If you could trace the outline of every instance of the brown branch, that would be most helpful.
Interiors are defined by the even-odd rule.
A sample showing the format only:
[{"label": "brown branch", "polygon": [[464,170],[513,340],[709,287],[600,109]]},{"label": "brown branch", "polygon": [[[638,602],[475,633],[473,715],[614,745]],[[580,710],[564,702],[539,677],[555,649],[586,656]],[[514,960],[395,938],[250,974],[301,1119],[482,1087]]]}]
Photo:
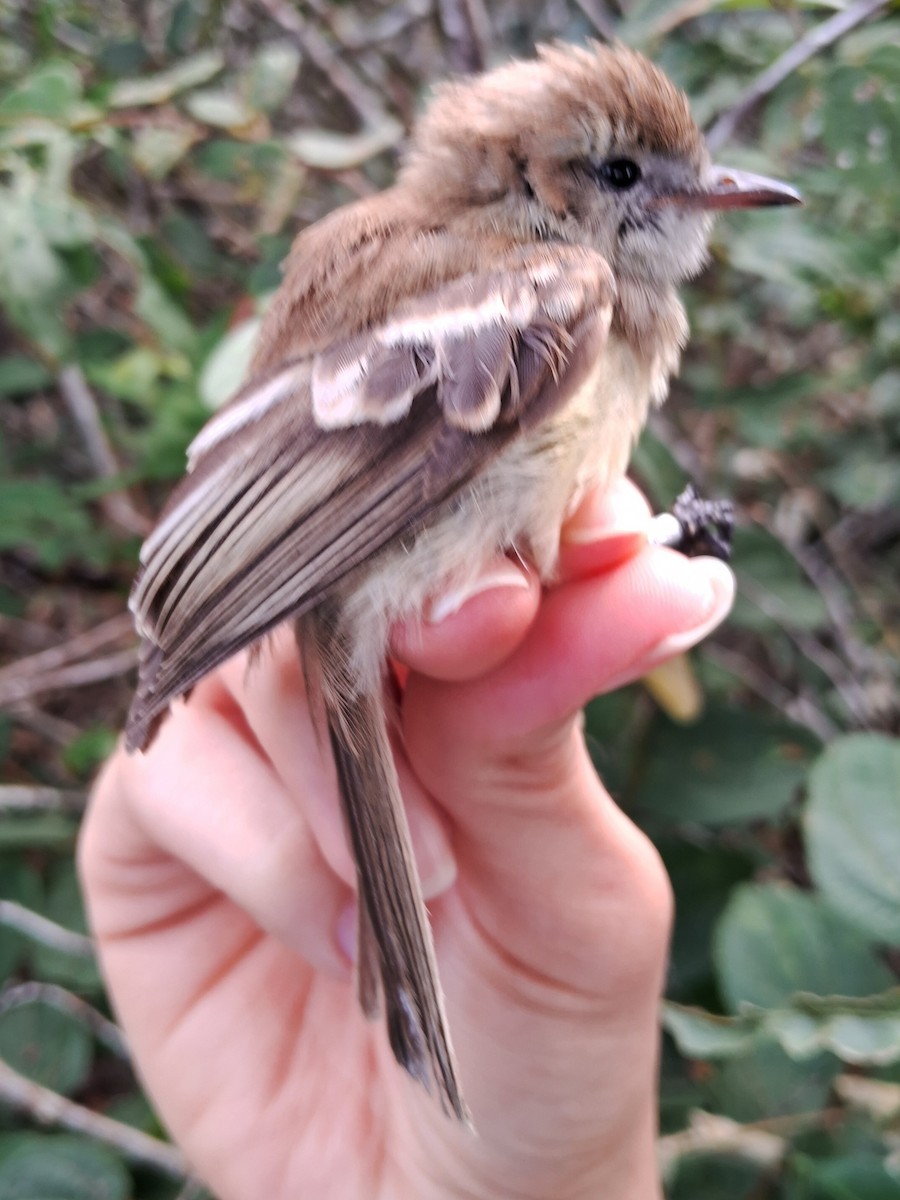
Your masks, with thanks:
[{"label": "brown branch", "polygon": [[124,1033],[111,1021],[96,1009],[78,996],[58,985],[37,981],[31,981],[9,987],[0,992],[0,1014],[28,1004],[40,1003],[72,1016],[87,1027],[96,1039],[118,1057],[129,1060],[130,1054]]},{"label": "brown branch", "polygon": [[88,1136],[115,1149],[130,1162],[150,1167],[170,1177],[180,1180],[186,1179],[189,1173],[188,1162],[176,1147],[73,1102],[51,1090],[28,1079],[0,1059],[0,1102],[32,1118],[41,1124],[54,1125]]},{"label": "brown branch", "polygon": [[86,935],[72,931],[12,900],[0,900],[0,924],[12,929],[48,948],[78,957],[94,959],[94,948],[92,939]]},{"label": "brown branch", "polygon": [[32,677],[4,679],[0,684],[0,706],[11,704],[45,692],[75,688],[124,675],[136,665],[138,657],[137,648],[130,648],[110,655],[62,667],[55,671],[46,672]]},{"label": "brown branch", "polygon": [[[120,473],[120,468],[102,425],[97,404],[79,365],[71,364],[62,368],[58,377],[59,390],[78,430],[95,473],[102,479],[115,479]],[[149,530],[151,522],[136,509],[124,491],[115,491],[98,497],[98,503],[107,518],[128,532],[144,536]]]},{"label": "brown branch", "polygon": [[810,59],[869,18],[888,6],[889,0],[855,0],[857,1],[812,29],[757,77],[734,104],[717,119],[706,134],[706,142],[714,154],[732,138],[738,127],[760,102]]},{"label": "brown branch", "polygon": [[108,645],[133,636],[134,625],[130,614],[120,614],[67,640],[20,659],[0,670],[0,689],[6,680],[17,675],[31,676],[53,670],[63,665],[85,657]]},{"label": "brown branch", "polygon": [[483,71],[487,65],[490,47],[490,25],[487,12],[481,0],[438,0],[438,9],[441,27],[448,49],[448,65],[454,73],[465,74]]},{"label": "brown branch", "polygon": [[777,713],[785,713],[794,721],[805,726],[817,737],[825,743],[836,737],[838,731],[831,719],[807,696],[794,694],[763,670],[749,657],[713,642],[704,644],[703,656],[741,681],[746,688],[772,707]]},{"label": "brown branch", "polygon": [[355,112],[364,128],[387,119],[382,96],[370,87],[351,70],[317,29],[300,15],[293,6],[282,0],[256,0],[259,4],[284,31],[290,34],[301,51],[329,81]]}]

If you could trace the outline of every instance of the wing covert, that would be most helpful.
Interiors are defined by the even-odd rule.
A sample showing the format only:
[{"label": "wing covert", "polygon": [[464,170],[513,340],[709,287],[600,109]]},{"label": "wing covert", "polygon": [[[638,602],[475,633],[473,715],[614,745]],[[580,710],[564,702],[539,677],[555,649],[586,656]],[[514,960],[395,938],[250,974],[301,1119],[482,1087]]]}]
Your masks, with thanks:
[{"label": "wing covert", "polygon": [[611,273],[601,256],[582,248],[554,246],[518,251],[493,268],[448,282],[427,295],[409,299],[380,325],[335,340],[323,353],[298,357],[251,381],[202,430],[189,449],[189,468],[145,543],[130,603],[143,641],[138,688],[125,731],[129,748],[144,747],[171,700],[189,690],[206,673],[286,619],[311,609],[339,582],[397,538],[417,530],[524,429],[565,404],[607,336],[614,294]]}]

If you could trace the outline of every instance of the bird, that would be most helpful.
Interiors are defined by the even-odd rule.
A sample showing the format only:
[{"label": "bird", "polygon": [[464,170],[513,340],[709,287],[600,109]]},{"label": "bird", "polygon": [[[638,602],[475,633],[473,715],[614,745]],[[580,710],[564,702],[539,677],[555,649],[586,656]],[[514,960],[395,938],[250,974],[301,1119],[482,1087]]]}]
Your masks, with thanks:
[{"label": "bird", "polygon": [[464,586],[501,552],[518,555],[553,583],[561,525],[587,487],[607,488],[625,474],[631,449],[652,408],[664,400],[689,331],[677,288],[705,266],[713,217],[718,211],[799,203],[799,193],[780,181],[714,166],[686,97],[653,62],[628,48],[592,43],[541,45],[533,58],[439,85],[415,127],[393,186],[337,210],[298,234],[259,333],[247,380],[201,430],[188,450],[187,470],[144,543],[130,602],[141,641],[138,684],[125,729],[128,750],[146,749],[173,701],[228,658],[292,621],[322,739],[333,755],[347,834],[355,859],[359,897],[357,987],[363,1011],[373,1017],[383,1005],[389,1041],[396,1060],[460,1122],[470,1121],[448,1028],[429,924],[415,868],[390,739],[393,716],[387,649],[391,623],[422,614],[430,596]]}]

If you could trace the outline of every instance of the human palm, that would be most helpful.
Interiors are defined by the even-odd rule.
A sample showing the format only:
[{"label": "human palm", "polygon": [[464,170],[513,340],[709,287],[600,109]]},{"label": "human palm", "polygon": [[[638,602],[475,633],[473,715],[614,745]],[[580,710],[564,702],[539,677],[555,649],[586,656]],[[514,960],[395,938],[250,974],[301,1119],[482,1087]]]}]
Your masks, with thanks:
[{"label": "human palm", "polygon": [[658,1008],[670,916],[668,882],[652,846],[612,802],[593,772],[577,714],[588,697],[630,679],[709,632],[731,604],[731,577],[723,566],[645,545],[646,505],[629,484],[604,498],[590,497],[566,531],[559,584],[543,593],[530,573],[504,560],[476,596],[444,598],[422,624],[395,630],[399,702],[398,765],[434,931],[452,1033],[477,1135],[452,1122],[393,1061],[380,1023],[368,1024],[359,1012],[352,982],[353,868],[343,837],[333,770],[310,718],[292,639],[280,634],[251,669],[239,658],[202,683],[186,705],[177,704],[146,756],[113,755],[97,784],[81,847],[82,874],[104,970],[143,1077],[173,1135],[221,1200],[284,1200],[301,1195],[348,1200],[615,1196],[622,1200],[659,1196],[653,1153]]}]

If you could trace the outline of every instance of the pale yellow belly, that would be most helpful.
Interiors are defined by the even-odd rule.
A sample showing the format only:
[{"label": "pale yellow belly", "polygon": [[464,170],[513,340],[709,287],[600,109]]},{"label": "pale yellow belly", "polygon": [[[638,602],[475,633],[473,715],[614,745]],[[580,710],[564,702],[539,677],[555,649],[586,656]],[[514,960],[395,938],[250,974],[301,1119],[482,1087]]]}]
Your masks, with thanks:
[{"label": "pale yellow belly", "polygon": [[641,374],[631,354],[610,343],[593,373],[564,409],[534,431],[515,441],[435,522],[417,536],[413,544],[389,550],[361,584],[357,583],[344,598],[344,614],[355,631],[358,676],[363,691],[376,686],[382,669],[388,628],[393,621],[420,614],[428,598],[443,590],[465,588],[498,553],[513,550],[532,563],[546,582],[552,579],[558,555],[560,525],[581,494],[590,486],[606,487],[624,475],[635,439],[646,420],[653,383],[646,371]]}]

